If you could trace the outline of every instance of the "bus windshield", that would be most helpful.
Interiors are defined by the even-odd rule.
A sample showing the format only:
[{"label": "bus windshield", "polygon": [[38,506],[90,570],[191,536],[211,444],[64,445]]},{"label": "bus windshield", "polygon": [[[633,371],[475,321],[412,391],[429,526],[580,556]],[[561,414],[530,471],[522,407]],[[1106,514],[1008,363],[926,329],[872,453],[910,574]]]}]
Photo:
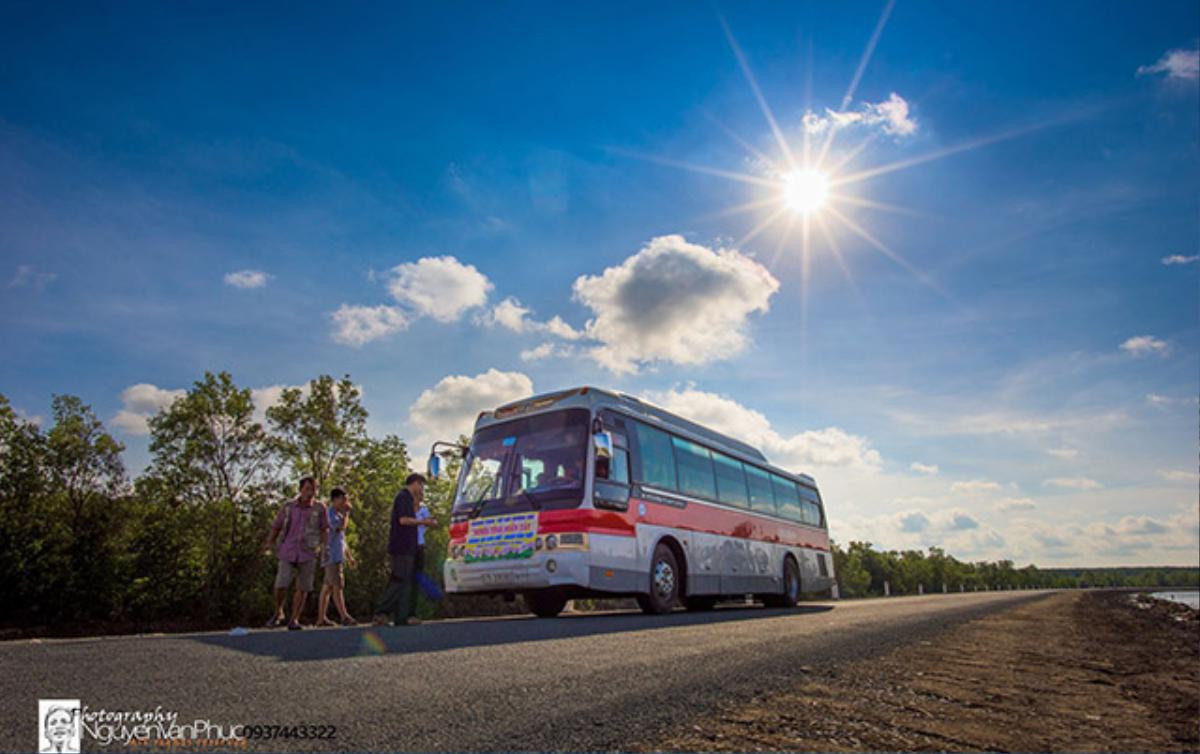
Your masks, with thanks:
[{"label": "bus windshield", "polygon": [[586,409],[570,409],[513,420],[481,429],[473,436],[460,479],[453,512],[457,514],[492,515],[550,508],[578,507],[582,500],[590,414]]}]

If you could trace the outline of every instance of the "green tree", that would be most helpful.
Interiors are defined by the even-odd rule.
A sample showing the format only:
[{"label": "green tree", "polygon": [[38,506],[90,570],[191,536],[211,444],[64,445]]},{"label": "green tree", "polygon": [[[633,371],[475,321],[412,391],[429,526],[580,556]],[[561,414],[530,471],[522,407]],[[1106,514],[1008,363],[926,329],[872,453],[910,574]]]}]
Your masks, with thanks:
[{"label": "green tree", "polygon": [[0,542],[0,573],[6,574],[0,581],[0,599],[12,616],[26,616],[46,604],[44,597],[50,592],[44,578],[46,572],[44,549],[53,520],[45,496],[51,484],[45,473],[45,440],[37,425],[18,417],[5,396],[0,395]]},{"label": "green tree", "polygon": [[128,487],[121,455],[125,447],[105,431],[102,423],[88,406],[75,396],[55,395],[52,401],[53,424],[45,436],[45,467],[53,494],[50,502],[52,519],[51,551],[60,550],[66,567],[61,577],[61,590],[56,596],[59,615],[73,617],[95,616],[107,617],[119,606],[117,539],[124,520],[119,509]]},{"label": "green tree", "polygon": [[153,479],[154,490],[168,502],[197,509],[195,536],[205,537],[204,612],[209,620],[218,616],[245,617],[254,608],[263,609],[268,590],[264,575],[268,565],[259,545],[272,513],[272,504],[285,492],[278,478],[273,446],[261,424],[255,420],[251,391],[237,387],[228,373],[217,374],[208,373],[181,397],[150,420],[152,461],[147,476]]},{"label": "green tree", "polygon": [[319,494],[328,493],[327,482],[331,479],[343,480],[367,444],[365,425],[368,413],[361,403],[361,394],[348,375],[336,383],[329,375],[322,375],[309,382],[307,396],[300,388],[289,388],[283,391],[279,403],[267,409],[266,416],[281,454],[290,464],[296,476],[311,475],[315,477]]},{"label": "green tree", "polygon": [[389,435],[381,439],[370,439],[345,478],[346,488],[354,506],[347,532],[347,544],[355,554],[358,562],[357,568],[347,573],[345,591],[348,609],[357,616],[369,616],[388,579],[391,567],[387,547],[392,503],[411,467],[406,444],[398,436]]},{"label": "green tree", "polygon": [[835,573],[838,582],[840,594],[844,597],[863,597],[868,595],[871,582],[871,576],[864,564],[862,551],[864,547],[869,548],[868,544],[860,542],[851,542],[849,550],[843,551],[835,542],[831,542],[834,557]]}]

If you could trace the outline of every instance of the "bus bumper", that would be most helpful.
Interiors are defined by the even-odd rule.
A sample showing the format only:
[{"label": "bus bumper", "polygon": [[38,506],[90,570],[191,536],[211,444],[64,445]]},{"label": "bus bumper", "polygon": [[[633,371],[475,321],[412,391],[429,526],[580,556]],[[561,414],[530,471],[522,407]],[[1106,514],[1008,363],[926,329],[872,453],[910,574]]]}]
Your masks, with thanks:
[{"label": "bus bumper", "polygon": [[589,552],[564,550],[565,551],[537,552],[529,559],[518,561],[498,561],[467,564],[460,560],[447,560],[444,564],[444,583],[447,593],[456,594],[486,592],[518,591],[563,586],[576,586],[585,588],[589,587]]}]

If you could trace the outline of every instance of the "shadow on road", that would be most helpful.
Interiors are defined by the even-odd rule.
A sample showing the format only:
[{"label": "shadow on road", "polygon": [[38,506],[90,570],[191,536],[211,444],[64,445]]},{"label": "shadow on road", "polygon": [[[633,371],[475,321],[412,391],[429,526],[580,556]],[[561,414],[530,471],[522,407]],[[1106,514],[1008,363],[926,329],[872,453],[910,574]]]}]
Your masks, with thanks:
[{"label": "shadow on road", "polygon": [[834,609],[827,605],[804,605],[791,609],[766,609],[755,607],[731,607],[704,613],[677,612],[666,615],[652,616],[635,613],[573,614],[554,619],[539,619],[527,616],[470,620],[441,621],[406,627],[363,627],[328,629],[258,631],[242,636],[205,635],[189,637],[192,641],[286,661],[322,660],[396,653],[436,652],[468,647],[477,647],[696,625],[704,625],[821,613]]}]

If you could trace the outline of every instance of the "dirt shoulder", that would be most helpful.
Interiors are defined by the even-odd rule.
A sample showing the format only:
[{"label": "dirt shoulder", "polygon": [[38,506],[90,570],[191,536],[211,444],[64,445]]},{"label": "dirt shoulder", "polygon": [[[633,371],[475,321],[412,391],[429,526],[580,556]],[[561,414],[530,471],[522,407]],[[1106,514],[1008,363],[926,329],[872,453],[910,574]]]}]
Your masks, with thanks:
[{"label": "dirt shoulder", "polygon": [[1109,751],[1200,751],[1200,623],[1194,611],[1159,604],[1140,609],[1125,592],[1063,592],[953,628],[933,638],[850,664],[799,668],[794,691],[723,708],[703,719],[690,721],[644,750],[739,751],[786,750],[864,751],[871,750]]}]

